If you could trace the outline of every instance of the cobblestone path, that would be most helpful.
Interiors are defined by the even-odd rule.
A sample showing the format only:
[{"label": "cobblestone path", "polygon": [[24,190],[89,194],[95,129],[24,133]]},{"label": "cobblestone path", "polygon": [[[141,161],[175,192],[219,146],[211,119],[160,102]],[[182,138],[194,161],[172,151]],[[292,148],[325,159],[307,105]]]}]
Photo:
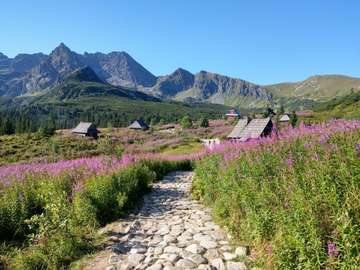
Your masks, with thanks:
[{"label": "cobblestone path", "polygon": [[248,252],[246,247],[240,247],[232,248],[229,243],[229,236],[225,231],[212,221],[209,210],[197,202],[191,199],[189,190],[193,176],[192,172],[175,172],[168,175],[161,181],[155,184],[152,191],[144,197],[144,204],[138,213],[121,222],[112,224],[110,241],[105,251],[94,259],[85,269],[98,269],[115,270],[138,269],[160,270],[195,269],[242,270],[248,268],[242,261]]}]

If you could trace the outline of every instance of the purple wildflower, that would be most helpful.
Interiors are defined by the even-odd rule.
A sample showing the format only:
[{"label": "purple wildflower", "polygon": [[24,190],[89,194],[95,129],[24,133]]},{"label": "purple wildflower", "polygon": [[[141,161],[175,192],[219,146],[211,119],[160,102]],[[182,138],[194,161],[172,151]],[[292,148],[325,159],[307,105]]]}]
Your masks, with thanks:
[{"label": "purple wildflower", "polygon": [[360,143],[358,143],[355,145],[355,149],[358,155],[359,154],[360,156]]},{"label": "purple wildflower", "polygon": [[288,209],[289,208],[289,204],[288,201],[285,201],[284,206],[285,209]]},{"label": "purple wildflower", "polygon": [[330,241],[328,241],[327,244],[327,248],[328,256],[331,257],[338,257],[339,255],[339,251],[335,243]]},{"label": "purple wildflower", "polygon": [[286,158],[286,164],[290,167],[293,165],[294,161],[292,158],[288,158],[287,160]]},{"label": "purple wildflower", "polygon": [[305,143],[304,146],[306,148],[310,148],[311,147],[311,143]]},{"label": "purple wildflower", "polygon": [[329,135],[327,134],[323,134],[320,138],[319,143],[323,144],[327,143],[328,139],[329,139]]}]

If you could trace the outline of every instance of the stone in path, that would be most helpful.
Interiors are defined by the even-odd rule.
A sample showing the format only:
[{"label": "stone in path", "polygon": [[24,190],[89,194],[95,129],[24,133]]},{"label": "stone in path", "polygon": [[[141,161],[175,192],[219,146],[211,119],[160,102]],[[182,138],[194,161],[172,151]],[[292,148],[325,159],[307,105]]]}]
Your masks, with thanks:
[{"label": "stone in path", "polygon": [[235,250],[230,247],[227,233],[212,221],[209,209],[191,199],[189,192],[193,175],[193,172],[175,172],[168,175],[161,181],[153,185],[153,191],[144,196],[144,204],[138,213],[111,225],[111,243],[106,247],[107,257],[102,253],[91,262],[83,269],[102,269],[125,270],[129,269],[170,270],[195,269],[226,270],[247,269],[246,265],[240,261],[246,254],[246,248],[240,246]]}]

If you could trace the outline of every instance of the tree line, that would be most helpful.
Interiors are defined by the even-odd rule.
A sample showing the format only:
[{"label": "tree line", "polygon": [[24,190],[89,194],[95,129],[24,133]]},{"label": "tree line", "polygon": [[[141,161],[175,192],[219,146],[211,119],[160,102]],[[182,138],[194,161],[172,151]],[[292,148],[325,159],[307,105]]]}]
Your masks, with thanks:
[{"label": "tree line", "polygon": [[213,112],[215,111],[201,113],[201,111],[176,112],[158,111],[143,113],[127,111],[128,112],[121,111],[105,110],[101,108],[90,108],[86,109],[55,107],[46,107],[35,106],[37,107],[12,109],[0,112],[0,135],[5,135],[27,133],[40,132],[46,135],[51,135],[57,129],[66,129],[73,128],[81,121],[94,123],[98,127],[127,127],[133,120],[141,118],[147,123],[153,125],[160,124],[164,124],[172,122],[181,122],[182,119],[190,115],[195,119],[206,118],[202,124],[206,126],[207,119],[214,119],[222,116],[222,112]]}]

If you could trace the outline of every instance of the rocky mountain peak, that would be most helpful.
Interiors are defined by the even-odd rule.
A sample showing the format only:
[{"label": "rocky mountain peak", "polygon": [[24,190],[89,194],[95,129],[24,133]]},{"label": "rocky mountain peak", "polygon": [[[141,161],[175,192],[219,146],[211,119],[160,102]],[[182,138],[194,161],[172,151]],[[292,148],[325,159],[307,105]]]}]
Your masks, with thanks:
[{"label": "rocky mountain peak", "polygon": [[140,85],[142,86],[149,87],[154,85],[156,81],[156,77],[135,60],[128,54],[125,52],[112,52],[107,55],[102,56],[106,62],[102,67],[103,72],[110,75],[107,81],[112,84],[121,86],[136,87]]},{"label": "rocky mountain peak", "polygon": [[72,52],[65,44],[61,42],[51,53],[50,55],[59,54],[70,53]]},{"label": "rocky mountain peak", "polygon": [[194,82],[194,75],[185,69],[179,68],[174,71],[174,72],[170,74],[165,76],[159,77],[155,86],[153,87],[152,92],[155,94],[164,98],[168,98],[173,96],[177,94],[177,93],[185,90],[191,88]]},{"label": "rocky mountain peak", "polygon": [[0,51],[0,60],[7,59],[8,59],[8,57],[2,53]]},{"label": "rocky mountain peak", "polygon": [[85,66],[85,67],[80,68],[71,73],[66,79],[67,80],[74,80],[80,82],[93,82],[104,83],[97,75],[89,66]]},{"label": "rocky mountain peak", "polygon": [[193,74],[186,70],[182,68],[178,68],[171,74],[175,75],[179,75],[184,76],[193,75]]},{"label": "rocky mountain peak", "polygon": [[68,75],[73,71],[78,68],[84,66],[84,62],[82,61],[81,56],[74,52],[69,49],[64,43],[59,43],[61,44],[57,47],[50,53],[49,58],[47,61],[50,62],[51,66],[59,73],[59,78],[63,78]]}]

